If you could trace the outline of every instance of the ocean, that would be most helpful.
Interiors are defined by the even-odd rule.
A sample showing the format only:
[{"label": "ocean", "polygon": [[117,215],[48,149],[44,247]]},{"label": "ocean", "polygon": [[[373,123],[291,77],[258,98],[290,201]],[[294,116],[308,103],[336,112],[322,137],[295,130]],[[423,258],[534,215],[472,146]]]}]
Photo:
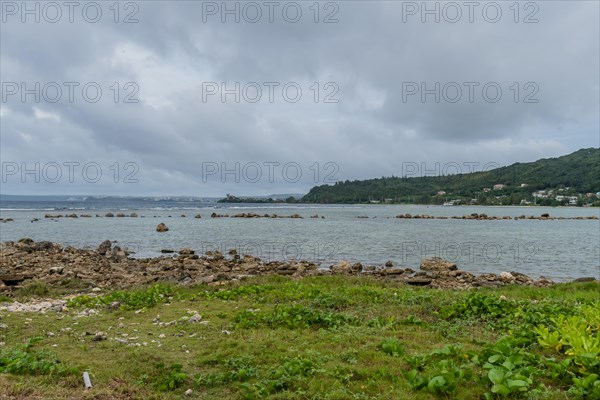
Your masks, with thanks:
[{"label": "ocean", "polygon": [[[459,268],[476,274],[515,271],[534,277],[544,276],[560,282],[590,276],[600,279],[600,220],[463,220],[450,217],[482,213],[492,216],[539,216],[546,213],[553,217],[575,217],[600,216],[600,208],[563,207],[559,208],[395,205],[235,204],[216,203],[214,199],[170,197],[154,198],[61,196],[38,198],[3,197],[0,203],[0,218],[13,218],[10,222],[0,223],[0,242],[29,237],[37,241],[46,240],[72,246],[96,248],[102,241],[109,239],[130,250],[135,258],[161,256],[161,250],[188,247],[199,253],[218,250],[225,254],[231,249],[259,257],[264,261],[298,259],[313,261],[327,267],[343,259],[380,267],[390,260],[397,267],[418,269],[421,259],[437,256],[457,263]],[[224,214],[252,213],[285,216],[299,214],[304,218],[210,218],[213,212]],[[397,214],[445,216],[450,219],[396,219]],[[45,214],[73,214],[90,214],[92,218],[44,218]],[[136,213],[139,217],[104,217],[107,212],[129,214]],[[159,233],[154,229],[162,221],[169,227],[169,232]],[[199,213],[203,218],[194,218]]]}]

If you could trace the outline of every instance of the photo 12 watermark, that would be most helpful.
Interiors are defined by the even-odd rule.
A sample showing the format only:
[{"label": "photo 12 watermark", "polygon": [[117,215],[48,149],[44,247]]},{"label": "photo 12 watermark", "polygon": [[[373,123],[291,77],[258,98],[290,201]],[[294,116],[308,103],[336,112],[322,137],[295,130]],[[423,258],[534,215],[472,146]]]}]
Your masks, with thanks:
[{"label": "photo 12 watermark", "polygon": [[420,242],[418,241],[407,241],[400,244],[400,255],[403,263],[417,260],[421,261],[427,258],[438,257],[454,263],[494,263],[510,262],[515,264],[535,262],[535,255],[539,252],[540,248],[539,244],[535,242],[525,242],[497,243],[492,241],[486,242],[471,241],[465,242],[429,241]]},{"label": "photo 12 watermark", "polygon": [[202,23],[212,22],[227,23],[246,23],[250,24],[263,23],[271,24],[280,22],[294,24],[305,21],[321,24],[334,24],[339,23],[339,13],[340,7],[339,2],[329,1],[303,1],[297,2],[291,1],[287,2],[271,1],[202,1]]},{"label": "photo 12 watermark", "polygon": [[451,1],[402,1],[401,6],[401,17],[402,23],[446,23],[450,24],[463,23],[484,23],[495,24],[505,20],[518,24],[538,24],[540,7],[539,2],[505,1],[496,2],[492,1],[465,1],[461,2]]},{"label": "photo 12 watermark", "polygon": [[277,182],[296,183],[302,180],[303,177],[310,177],[314,183],[332,184],[338,181],[336,176],[339,171],[339,165],[333,161],[323,163],[315,162],[309,165],[299,163],[294,161],[282,162],[278,161],[258,162],[229,162],[212,162],[203,162],[201,172],[202,182],[206,183],[210,180],[216,180],[222,183],[273,183]]},{"label": "photo 12 watermark", "polygon": [[103,181],[115,183],[132,184],[136,184],[140,182],[136,176],[139,171],[139,167],[137,163],[133,162],[114,162],[108,165],[93,161],[82,162],[78,161],[69,161],[59,162],[55,161],[47,162],[9,162],[1,162],[1,179],[2,183],[48,183],[53,184],[62,183],[97,183]]},{"label": "photo 12 watermark", "polygon": [[66,23],[71,24],[81,22],[95,24],[105,21],[121,24],[134,24],[139,23],[140,6],[139,2],[131,1],[37,1],[0,1],[1,20],[3,24],[20,23],[45,23],[49,24]]},{"label": "photo 12 watermark", "polygon": [[206,103],[210,101],[219,101],[222,103],[278,103],[282,102],[289,103],[298,103],[304,97],[309,99],[316,103],[339,103],[338,95],[340,88],[336,82],[314,82],[309,85],[303,85],[297,82],[282,82],[271,81],[267,82],[249,82],[245,83],[237,82],[203,82],[201,87],[202,97],[202,102]]},{"label": "photo 12 watermark", "polygon": [[495,81],[483,82],[470,81],[468,82],[441,82],[437,81],[433,82],[411,82],[402,82],[402,103],[474,103],[478,102],[497,103],[504,99],[516,103],[537,104],[540,100],[536,97],[541,89],[536,82],[512,82],[509,84],[503,84]]},{"label": "photo 12 watermark", "polygon": [[109,99],[115,103],[139,103],[138,92],[139,94],[139,85],[135,82],[114,82],[104,85],[97,82],[79,82],[75,81],[61,82],[27,82],[3,81],[1,84],[1,99],[2,103],[14,102],[29,103],[74,103],[78,102],[93,103],[98,103],[104,97]]},{"label": "photo 12 watermark", "polygon": [[479,172],[487,172],[495,169],[501,167],[501,164],[494,162],[484,162],[472,161],[458,162],[452,161],[443,163],[439,162],[428,163],[426,162],[402,162],[401,167],[401,177],[405,178],[424,177],[435,177],[455,175],[464,175]]}]

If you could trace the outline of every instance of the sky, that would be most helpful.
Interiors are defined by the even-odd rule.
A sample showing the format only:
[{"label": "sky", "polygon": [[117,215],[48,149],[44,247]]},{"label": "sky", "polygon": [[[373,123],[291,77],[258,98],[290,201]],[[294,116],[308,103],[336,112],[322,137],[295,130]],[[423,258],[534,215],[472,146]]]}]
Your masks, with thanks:
[{"label": "sky", "polygon": [[469,172],[567,154],[584,147],[600,147],[600,3],[596,1],[479,2],[327,1],[202,2],[198,1],[48,2],[1,1],[0,37],[0,155],[2,167],[1,194],[177,195],[206,196],[306,193],[313,186],[347,180]]}]

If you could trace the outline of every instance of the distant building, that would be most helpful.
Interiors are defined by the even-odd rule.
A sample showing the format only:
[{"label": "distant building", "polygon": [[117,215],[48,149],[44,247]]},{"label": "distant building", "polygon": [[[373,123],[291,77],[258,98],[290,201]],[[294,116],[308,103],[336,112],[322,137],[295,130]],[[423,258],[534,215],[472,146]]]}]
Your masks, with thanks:
[{"label": "distant building", "polygon": [[529,185],[525,183],[521,183],[520,187],[523,187],[521,188],[525,187],[529,186]]},{"label": "distant building", "polygon": [[491,189],[489,188],[483,188],[483,192],[486,193],[491,191]]},{"label": "distant building", "polygon": [[503,184],[495,184],[493,187],[494,190],[501,190],[505,188],[505,185]]},{"label": "distant building", "polygon": [[437,195],[445,195],[446,193],[445,191],[441,190],[437,192]]},{"label": "distant building", "polygon": [[569,199],[569,205],[576,205],[578,204],[578,200],[577,196],[570,196]]}]

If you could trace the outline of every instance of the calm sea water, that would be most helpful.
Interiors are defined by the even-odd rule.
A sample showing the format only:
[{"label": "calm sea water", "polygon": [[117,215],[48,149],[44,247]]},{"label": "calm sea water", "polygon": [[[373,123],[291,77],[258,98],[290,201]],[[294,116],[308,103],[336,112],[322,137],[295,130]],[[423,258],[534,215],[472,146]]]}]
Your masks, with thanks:
[{"label": "calm sea water", "polygon": [[[566,217],[600,215],[599,208],[487,207],[459,207],[396,205],[273,205],[243,204],[229,205],[178,199],[96,199],[82,199],[38,201],[0,201],[0,218],[14,218],[12,222],[0,223],[0,240],[5,241],[28,237],[82,247],[96,247],[105,239],[113,240],[135,252],[135,257],[148,257],[160,255],[160,250],[188,247],[200,252],[219,250],[224,253],[233,248],[244,254],[251,254],[266,260],[304,259],[321,263],[324,268],[342,259],[380,266],[390,259],[395,266],[417,268],[423,258],[437,256],[456,262],[461,269],[476,273],[519,271],[534,277],[544,276],[560,281],[585,276],[600,278],[600,220],[557,220],[553,221],[523,220],[476,221],[468,220],[410,220],[392,218],[398,214],[425,214],[448,217],[477,213],[499,216],[540,215],[544,213]],[[209,218],[212,212],[230,215],[245,212],[285,215],[300,214],[305,219],[273,219]],[[44,218],[44,214],[72,214],[93,214],[93,218],[62,218],[57,221]],[[139,218],[95,218],[96,213],[102,215],[109,212],[138,213]],[[166,223],[170,230],[165,233],[156,233],[155,228],[160,221]],[[315,214],[326,218],[308,218]],[[199,212],[201,219],[193,218]],[[37,217],[40,222],[30,222]]]}]

